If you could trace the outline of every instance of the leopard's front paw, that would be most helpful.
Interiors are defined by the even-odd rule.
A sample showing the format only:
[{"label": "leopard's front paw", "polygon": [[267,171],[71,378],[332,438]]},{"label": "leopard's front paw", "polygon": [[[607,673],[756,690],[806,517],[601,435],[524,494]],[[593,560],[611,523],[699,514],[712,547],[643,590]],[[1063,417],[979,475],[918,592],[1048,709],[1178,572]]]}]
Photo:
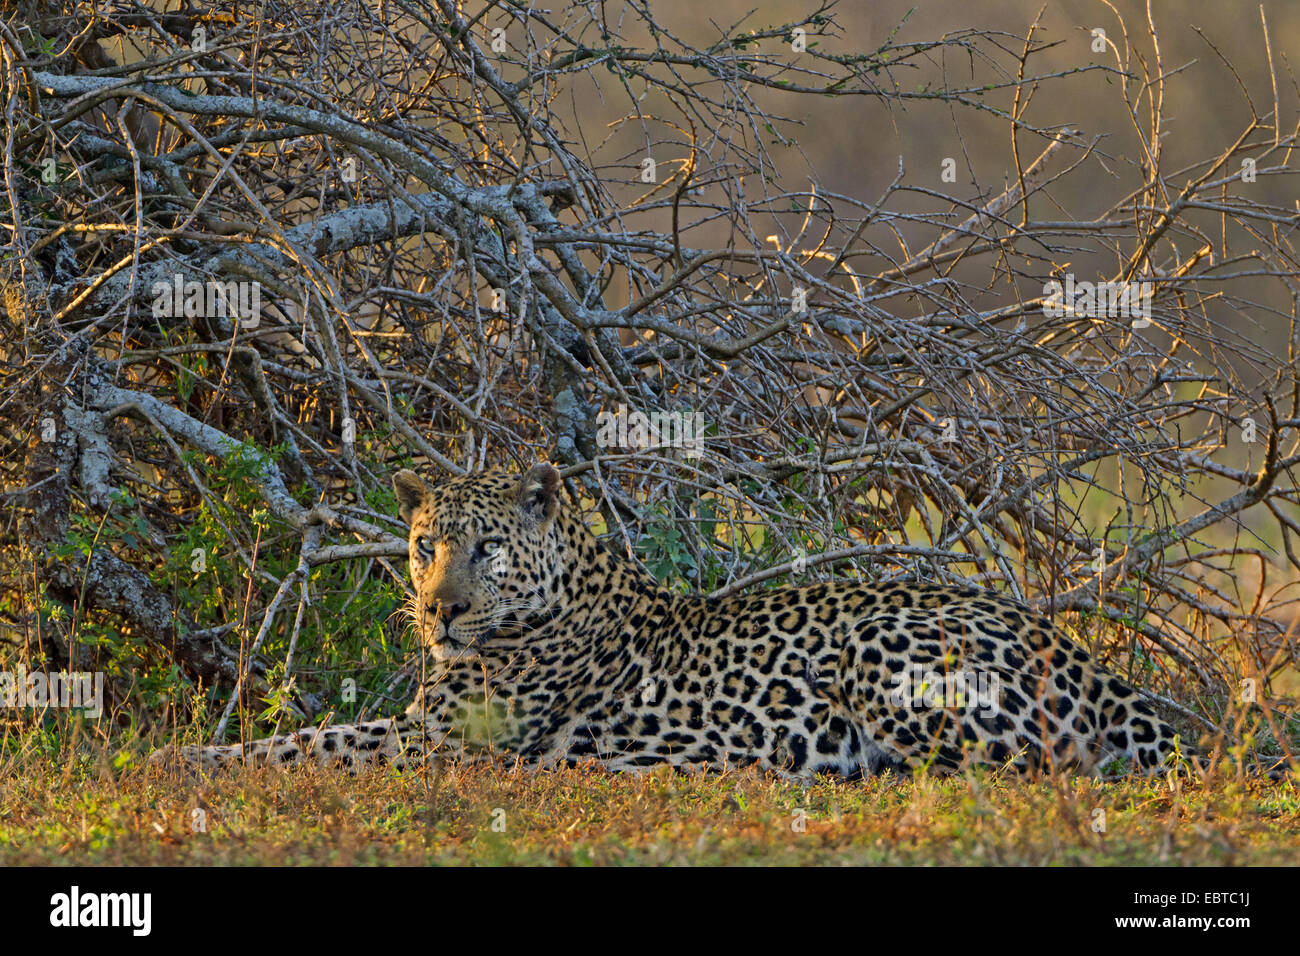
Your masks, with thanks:
[{"label": "leopard's front paw", "polygon": [[224,762],[219,752],[230,748],[207,746],[186,746],[182,747],[168,746],[155,751],[147,757],[146,768],[159,770],[178,769],[190,773],[218,768]]}]

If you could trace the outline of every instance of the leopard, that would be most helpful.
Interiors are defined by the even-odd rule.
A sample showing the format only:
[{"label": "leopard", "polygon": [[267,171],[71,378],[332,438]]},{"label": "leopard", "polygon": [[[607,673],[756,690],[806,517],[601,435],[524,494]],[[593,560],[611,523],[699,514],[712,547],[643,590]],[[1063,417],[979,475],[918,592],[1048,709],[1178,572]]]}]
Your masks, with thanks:
[{"label": "leopard", "polygon": [[152,761],[206,771],[241,762],[285,767],[312,762],[357,771],[373,765],[443,767],[450,761],[510,760],[539,769],[591,764],[616,772],[665,766],[713,773],[746,766],[803,781],[822,775],[854,779],[890,773],[950,773],[980,767],[1035,773],[1098,773],[1115,760],[1130,773],[1158,773],[1185,759],[1178,735],[1150,700],[1055,627],[1051,619],[1003,593],[967,584],[826,580],[711,596],[666,585],[592,533],[579,507],[569,505],[558,468],[542,461],[522,473],[486,471],[425,482],[413,469],[401,469],[392,480],[399,516],[407,526],[411,596],[405,608],[420,655],[410,705],[397,717],[311,727],[243,743],[159,749]]}]

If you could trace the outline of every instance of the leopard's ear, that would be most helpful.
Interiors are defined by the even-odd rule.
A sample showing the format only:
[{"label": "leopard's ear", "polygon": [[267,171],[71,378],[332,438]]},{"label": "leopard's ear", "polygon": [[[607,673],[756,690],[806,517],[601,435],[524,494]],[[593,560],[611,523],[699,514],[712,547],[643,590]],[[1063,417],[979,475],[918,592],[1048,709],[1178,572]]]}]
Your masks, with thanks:
[{"label": "leopard's ear", "polygon": [[427,495],[427,489],[423,481],[413,470],[403,469],[393,476],[393,485],[398,501],[400,517],[409,525],[412,521],[413,517],[422,505]]},{"label": "leopard's ear", "polygon": [[518,506],[525,517],[540,524],[553,518],[558,509],[559,503],[560,474],[554,466],[548,463],[538,463],[522,476],[517,491]]}]

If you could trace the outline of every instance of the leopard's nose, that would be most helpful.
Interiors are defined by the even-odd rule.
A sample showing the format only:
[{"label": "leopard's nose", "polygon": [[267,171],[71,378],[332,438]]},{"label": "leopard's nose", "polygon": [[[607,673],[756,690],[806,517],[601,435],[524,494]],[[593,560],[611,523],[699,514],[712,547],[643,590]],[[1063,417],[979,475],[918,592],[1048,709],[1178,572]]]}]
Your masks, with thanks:
[{"label": "leopard's nose", "polygon": [[443,601],[437,603],[433,611],[442,618],[445,623],[449,624],[468,611],[470,606],[468,602],[449,602]]}]

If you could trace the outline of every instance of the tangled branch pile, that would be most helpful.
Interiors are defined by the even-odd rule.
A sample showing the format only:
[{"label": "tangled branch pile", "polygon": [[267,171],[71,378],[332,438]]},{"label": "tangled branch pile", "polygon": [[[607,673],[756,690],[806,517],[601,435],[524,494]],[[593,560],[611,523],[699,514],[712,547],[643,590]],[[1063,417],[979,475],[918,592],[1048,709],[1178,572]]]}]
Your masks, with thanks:
[{"label": "tangled branch pile", "polygon": [[[0,26],[4,115],[4,298],[9,324],[0,346],[0,418],[4,423],[3,629],[25,658],[110,671],[118,700],[157,704],[191,681],[221,696],[240,680],[269,716],[347,706],[333,678],[362,674],[367,708],[397,695],[404,542],[386,482],[404,464],[448,474],[551,457],[612,539],[669,583],[722,592],[770,580],[837,574],[975,579],[1060,612],[1157,692],[1191,700],[1215,723],[1240,678],[1266,679],[1296,662],[1288,593],[1247,566],[1296,568],[1300,391],[1296,376],[1296,210],[1274,199],[1297,142],[1279,101],[1250,102],[1212,155],[1173,157],[1162,113],[1169,75],[1152,28],[1139,40],[1113,28],[1106,53],[1062,68],[1038,37],[972,31],[848,52],[828,7],[788,24],[676,32],[643,2],[570,4],[555,12],[437,0],[257,4],[256,11],[163,12],[129,1],[21,4]],[[785,186],[801,109],[833,96],[884,129],[897,109],[1001,124],[1009,174],[1001,185],[956,183],[946,156],[904,156],[883,195],[846,195],[819,183]],[[1086,134],[1066,128],[1060,106],[1097,73],[1110,78],[1117,129]],[[684,447],[634,447],[640,414],[704,426]],[[1136,290],[1110,310],[1061,291],[1089,282]],[[1122,133],[1135,148],[1108,152],[1103,132]],[[950,154],[966,155],[958,123]]]}]

